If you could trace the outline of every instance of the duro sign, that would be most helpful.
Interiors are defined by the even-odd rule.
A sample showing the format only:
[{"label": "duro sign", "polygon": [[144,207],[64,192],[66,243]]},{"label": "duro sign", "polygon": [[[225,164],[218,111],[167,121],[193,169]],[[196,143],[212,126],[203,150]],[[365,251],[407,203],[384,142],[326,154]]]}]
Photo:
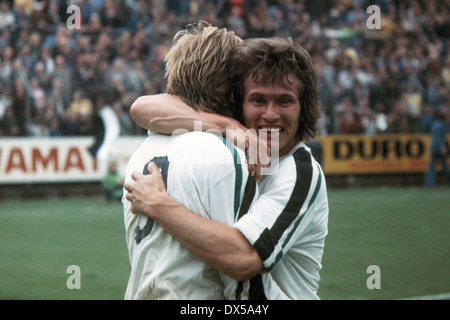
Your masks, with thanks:
[{"label": "duro sign", "polygon": [[343,160],[347,160],[356,157],[369,160],[372,159],[389,159],[393,157],[400,159],[405,157],[413,159],[417,159],[423,156],[425,152],[427,141],[412,137],[409,139],[399,139],[395,138],[377,139],[361,139],[356,141],[340,140],[333,141],[333,156],[336,161]]},{"label": "duro sign", "polygon": [[[430,147],[431,137],[426,134],[388,134],[384,135],[334,135],[319,137],[318,140],[321,143],[323,156],[323,169],[326,174],[368,174],[401,173],[412,173],[425,172],[430,160]],[[450,142],[450,134],[447,138],[447,142]]]}]

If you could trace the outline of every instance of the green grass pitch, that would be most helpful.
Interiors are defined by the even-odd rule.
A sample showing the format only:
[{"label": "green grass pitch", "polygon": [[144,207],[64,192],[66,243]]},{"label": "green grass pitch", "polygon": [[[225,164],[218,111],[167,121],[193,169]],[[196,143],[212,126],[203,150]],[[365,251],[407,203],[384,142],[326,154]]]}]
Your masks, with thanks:
[{"label": "green grass pitch", "polygon": [[[450,293],[450,250],[449,225],[450,201],[448,188],[425,189],[421,188],[381,188],[375,189],[329,190],[330,213],[329,222],[329,234],[326,241],[319,293],[321,299],[393,299]],[[81,199],[61,199],[0,202],[0,299],[123,299],[130,269],[126,244],[121,204],[107,204],[96,198]],[[71,274],[66,271],[71,264],[80,267],[81,289],[68,289],[66,283]],[[366,282],[373,274],[367,271],[368,266],[379,266],[379,288],[369,289]]]}]

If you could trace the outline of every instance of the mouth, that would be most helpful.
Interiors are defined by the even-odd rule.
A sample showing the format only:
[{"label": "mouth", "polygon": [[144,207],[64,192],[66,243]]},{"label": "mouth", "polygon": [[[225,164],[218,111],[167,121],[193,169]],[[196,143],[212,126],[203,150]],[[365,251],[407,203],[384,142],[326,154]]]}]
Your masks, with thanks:
[{"label": "mouth", "polygon": [[284,128],[276,126],[261,126],[260,125],[259,130],[267,134],[278,134],[284,131]]}]

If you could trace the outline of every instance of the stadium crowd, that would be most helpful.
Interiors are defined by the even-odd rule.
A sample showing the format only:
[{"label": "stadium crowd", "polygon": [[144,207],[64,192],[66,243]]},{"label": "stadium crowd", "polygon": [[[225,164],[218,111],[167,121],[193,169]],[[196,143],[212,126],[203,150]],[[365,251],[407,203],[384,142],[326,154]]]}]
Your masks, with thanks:
[{"label": "stadium crowd", "polygon": [[[429,132],[432,110],[450,111],[450,66],[449,41],[450,3],[445,0],[410,0],[406,1],[386,0],[344,0],[324,1],[302,0],[277,1],[273,0],[52,0],[0,0],[0,136],[54,136],[93,135],[94,115],[105,105],[112,106],[120,121],[122,135],[144,134],[130,118],[128,110],[134,100],[141,95],[165,92],[164,65],[163,60],[171,44],[173,35],[188,24],[201,19],[220,27],[226,27],[243,38],[256,37],[290,37],[310,51],[318,76],[318,85],[324,113],[321,122],[320,134],[345,133],[373,134],[378,133]],[[370,29],[367,22],[372,14],[366,10],[373,3],[380,9],[380,28]],[[68,21],[74,21],[74,12],[66,9],[73,3],[80,8],[80,28],[69,28]]]}]

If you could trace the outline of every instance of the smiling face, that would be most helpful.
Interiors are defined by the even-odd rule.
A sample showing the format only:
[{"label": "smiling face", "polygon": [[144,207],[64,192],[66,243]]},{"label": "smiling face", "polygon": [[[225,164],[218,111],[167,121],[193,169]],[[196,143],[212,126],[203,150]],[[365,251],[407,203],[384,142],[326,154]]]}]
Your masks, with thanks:
[{"label": "smiling face", "polygon": [[[300,141],[297,137],[297,133],[299,126],[301,107],[299,96],[300,88],[300,82],[295,76],[289,75],[283,84],[279,83],[263,83],[257,82],[249,76],[245,83],[245,93],[243,107],[244,121],[246,126],[259,132],[267,132],[267,142],[271,149],[278,148],[280,157],[285,155]],[[278,146],[270,144],[273,137],[276,142],[276,135],[278,135],[279,142]]]}]

